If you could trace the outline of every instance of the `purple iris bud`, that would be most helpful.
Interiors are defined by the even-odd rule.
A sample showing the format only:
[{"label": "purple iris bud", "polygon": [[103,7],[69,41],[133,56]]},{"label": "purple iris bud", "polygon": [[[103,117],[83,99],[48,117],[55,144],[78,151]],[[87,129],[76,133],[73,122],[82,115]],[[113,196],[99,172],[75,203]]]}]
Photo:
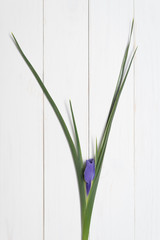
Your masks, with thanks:
[{"label": "purple iris bud", "polygon": [[86,161],[86,165],[84,173],[84,179],[86,183],[86,190],[88,196],[91,186],[91,182],[94,178],[95,174],[95,164],[94,159],[90,159]]}]

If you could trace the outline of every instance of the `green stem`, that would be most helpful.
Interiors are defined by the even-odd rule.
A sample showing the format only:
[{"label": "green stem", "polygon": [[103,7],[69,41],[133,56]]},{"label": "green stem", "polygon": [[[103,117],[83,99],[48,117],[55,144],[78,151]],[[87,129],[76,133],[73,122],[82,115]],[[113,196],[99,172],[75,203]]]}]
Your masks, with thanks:
[{"label": "green stem", "polygon": [[[82,225],[82,240],[88,240],[88,236],[89,234],[88,235],[84,228]],[[89,233],[89,229],[88,228],[88,233]]]}]

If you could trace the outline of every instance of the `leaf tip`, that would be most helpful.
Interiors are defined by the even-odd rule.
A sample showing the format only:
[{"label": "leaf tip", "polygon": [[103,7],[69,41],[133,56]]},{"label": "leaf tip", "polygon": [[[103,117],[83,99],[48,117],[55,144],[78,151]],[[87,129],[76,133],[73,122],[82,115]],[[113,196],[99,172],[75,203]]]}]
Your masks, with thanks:
[{"label": "leaf tip", "polygon": [[72,106],[71,99],[69,99],[69,103],[71,110],[72,108]]},{"label": "leaf tip", "polygon": [[10,35],[14,40],[15,38],[15,37],[12,31],[10,34]]}]

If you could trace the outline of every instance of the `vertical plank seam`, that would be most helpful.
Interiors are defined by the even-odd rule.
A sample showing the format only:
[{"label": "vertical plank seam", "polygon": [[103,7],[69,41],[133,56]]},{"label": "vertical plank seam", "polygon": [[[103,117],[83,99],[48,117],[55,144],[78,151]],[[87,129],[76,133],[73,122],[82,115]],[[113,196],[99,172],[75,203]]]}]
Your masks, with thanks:
[{"label": "vertical plank seam", "polygon": [[[135,90],[136,92],[135,86],[136,82],[135,84],[135,61],[134,59],[133,68],[133,167],[134,177],[133,175],[134,181],[133,179],[134,183],[134,240],[136,240],[136,164],[135,153],[136,149],[134,148],[136,148],[135,137],[136,132],[135,127],[136,122],[135,121],[135,113],[136,95]],[[136,38],[135,23],[134,25],[133,42],[133,46],[135,50],[136,44]],[[135,0],[133,0],[133,16],[135,20]]]},{"label": "vertical plank seam", "polygon": [[88,129],[87,134],[88,135],[87,138],[87,155],[89,159],[90,155],[90,4],[89,0],[88,1],[88,111],[87,115],[88,113],[88,117],[87,121],[88,121],[87,125]]},{"label": "vertical plank seam", "polygon": [[[42,234],[42,239],[45,240],[45,123],[44,116],[45,118],[44,101],[44,94],[43,92],[42,99],[42,108],[43,114],[42,120],[43,122],[42,126],[43,130],[42,128],[43,147],[42,145],[43,151],[43,161],[42,168],[43,166],[42,173],[42,187],[43,191],[42,202],[42,213],[43,223],[42,229],[43,227]],[[42,80],[44,84],[44,0],[42,0]]]},{"label": "vertical plank seam", "polygon": [[[88,0],[88,127],[87,125],[88,129],[88,147],[87,152],[88,150],[87,156],[88,154],[88,160],[90,156],[90,0]],[[88,236],[88,239],[90,239],[90,236]]]}]

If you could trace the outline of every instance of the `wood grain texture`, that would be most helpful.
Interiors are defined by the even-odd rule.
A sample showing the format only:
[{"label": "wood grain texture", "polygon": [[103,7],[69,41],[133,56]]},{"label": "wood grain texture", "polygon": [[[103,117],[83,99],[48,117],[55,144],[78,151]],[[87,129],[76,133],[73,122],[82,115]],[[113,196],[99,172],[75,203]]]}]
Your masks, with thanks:
[{"label": "wood grain texture", "polygon": [[[44,98],[44,110],[42,93],[34,78],[20,56],[9,36],[10,31],[14,33],[26,55],[41,77],[44,68],[44,82],[60,110],[72,135],[73,131],[69,106],[69,99],[71,99],[79,132],[84,161],[89,157],[93,157],[97,138],[99,142],[107,116],[116,84],[132,18],[135,12],[135,37],[138,50],[134,66],[131,70],[119,102],[112,127],[99,184],[91,223],[90,240],[160,240],[160,205],[160,165],[159,161],[160,155],[159,145],[160,139],[160,102],[159,98],[160,86],[159,80],[160,76],[159,63],[160,59],[159,1],[117,0],[113,1],[105,0],[46,0],[42,1],[34,0],[5,0],[0,5],[0,28],[1,32],[0,47],[0,189],[0,240],[48,240],[81,239],[79,196],[74,166],[66,140],[57,119],[48,102]],[[43,26],[44,28],[44,43],[43,40]]]},{"label": "wood grain texture", "polygon": [[11,31],[15,34],[25,52],[41,76],[42,70],[42,5],[40,1],[36,0],[18,1],[20,0],[13,1],[7,0],[0,3],[0,29],[1,33],[0,46],[0,64],[1,68],[0,73],[0,239],[7,240],[42,240],[42,150],[42,95],[34,78],[22,59],[14,45],[9,35]]},{"label": "wood grain texture", "polygon": [[[133,69],[132,69],[127,80],[126,85],[120,99],[113,123],[106,152],[101,176],[98,189],[93,213],[93,217],[91,227],[90,239],[95,240],[99,239],[130,240],[134,240],[134,188],[133,155],[133,95]],[[104,0],[98,1],[90,1],[90,103],[91,101],[90,112],[91,140],[91,157],[95,148],[96,136],[99,141],[106,121],[117,80],[124,51],[127,43],[129,27],[133,17],[132,1],[108,1]]]},{"label": "wood grain texture", "polygon": [[160,88],[160,70],[159,66],[160,58],[160,31],[159,26],[160,18],[159,11],[160,5],[159,1],[153,1],[135,1],[136,25],[136,41],[139,48],[137,55],[135,69],[136,111],[135,125],[136,135],[135,141],[136,177],[136,190],[135,194],[136,204],[136,217],[135,221],[136,239],[147,240],[155,240],[160,239],[160,230],[159,226],[160,222],[160,208],[159,204],[160,200],[160,174],[159,176],[160,168],[160,150],[159,146],[160,138],[160,100],[159,96]]},{"label": "wood grain texture", "polygon": [[[45,3],[45,76],[44,80],[46,85],[60,110],[68,126],[71,134],[73,130],[71,126],[71,117],[69,107],[69,99],[71,99],[79,133],[82,148],[83,158],[87,159],[87,71],[87,14],[87,0],[80,1],[68,0],[50,0]],[[46,210],[45,219],[45,232],[46,240],[57,239],[77,239],[81,240],[80,217],[80,209],[78,187],[73,162],[67,142],[59,124],[47,101],[45,104],[45,206]]]}]

